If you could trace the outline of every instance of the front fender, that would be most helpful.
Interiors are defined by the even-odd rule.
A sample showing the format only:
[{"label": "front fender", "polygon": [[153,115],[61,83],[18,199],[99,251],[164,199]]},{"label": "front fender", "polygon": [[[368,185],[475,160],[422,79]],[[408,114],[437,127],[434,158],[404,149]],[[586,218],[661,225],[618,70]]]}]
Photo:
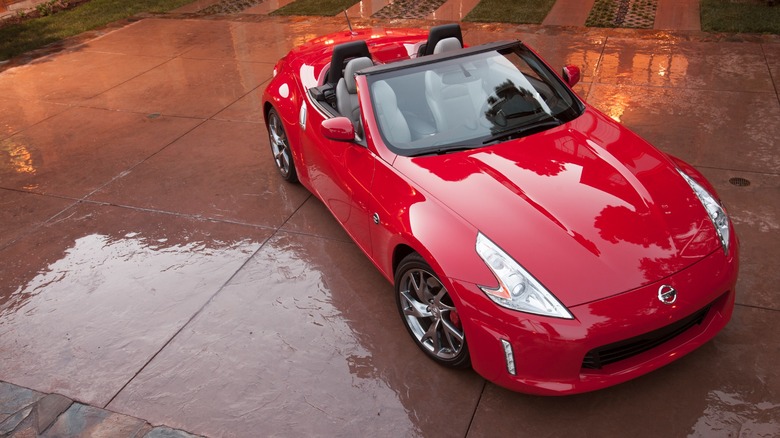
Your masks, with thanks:
[{"label": "front fender", "polygon": [[263,93],[263,112],[264,120],[267,126],[268,113],[271,107],[275,108],[281,119],[286,133],[300,182],[306,187],[310,188],[307,168],[305,158],[301,152],[301,143],[304,132],[299,123],[299,116],[302,102],[306,102],[301,85],[291,72],[289,67],[281,63],[277,68],[277,74],[268,84]]},{"label": "front fender", "polygon": [[442,280],[455,279],[489,285],[497,281],[479,257],[475,249],[477,229],[431,195],[418,189],[408,180],[394,171],[390,165],[380,160],[373,183],[374,191],[377,197],[377,213],[381,222],[373,227],[372,238],[374,259],[381,272],[392,282],[396,265],[399,260],[393,260],[398,248],[407,247],[418,253],[427,261]]}]

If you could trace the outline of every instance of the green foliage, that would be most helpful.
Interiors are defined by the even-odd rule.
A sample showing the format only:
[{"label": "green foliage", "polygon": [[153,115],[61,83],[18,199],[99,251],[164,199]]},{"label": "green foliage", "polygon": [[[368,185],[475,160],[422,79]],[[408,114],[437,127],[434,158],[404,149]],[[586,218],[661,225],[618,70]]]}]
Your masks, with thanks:
[{"label": "green foliage", "polygon": [[[585,24],[590,27],[604,27],[608,28],[612,27],[633,28],[652,28],[655,20],[655,13],[657,6],[657,0],[595,0]],[[620,12],[621,8],[625,8],[622,14]]]},{"label": "green foliage", "polygon": [[67,1],[55,1],[44,2],[43,10],[50,12],[44,15],[40,9],[42,17],[25,21],[10,24],[0,27],[0,61],[5,60],[25,52],[36,49],[72,36],[134,15],[143,12],[165,12],[192,2],[192,0],[93,0],[71,9],[52,14],[55,5],[68,5]]},{"label": "green foliage", "polygon": [[49,0],[35,6],[35,10],[38,12],[38,16],[43,17],[54,14],[62,10],[67,9],[70,5],[70,1],[66,0]]},{"label": "green foliage", "polygon": [[297,0],[271,13],[271,15],[299,15],[322,16],[334,16],[358,2],[358,0]]},{"label": "green foliage", "polygon": [[616,27],[615,20],[618,4],[615,0],[596,0],[590,12],[585,25],[591,27]]},{"label": "green foliage", "polygon": [[777,3],[766,0],[753,2],[722,0],[700,0],[702,30],[714,32],[755,33],[765,33],[780,34],[780,7]]},{"label": "green foliage", "polygon": [[464,19],[464,21],[483,22],[500,22],[530,24],[538,24],[542,22],[551,9],[556,0],[482,0]]},{"label": "green foliage", "polygon": [[46,16],[51,15],[55,10],[55,6],[58,0],[49,0],[49,1],[36,5],[35,9],[36,9],[40,16]]}]

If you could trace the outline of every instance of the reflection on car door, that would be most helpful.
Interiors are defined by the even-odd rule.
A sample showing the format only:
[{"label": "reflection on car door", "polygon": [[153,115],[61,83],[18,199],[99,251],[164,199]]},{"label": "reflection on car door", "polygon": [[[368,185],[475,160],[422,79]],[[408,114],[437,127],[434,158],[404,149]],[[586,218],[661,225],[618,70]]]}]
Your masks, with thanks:
[{"label": "reflection on car door", "polygon": [[376,158],[368,149],[358,143],[335,141],[324,138],[319,134],[321,119],[311,120],[307,129],[313,130],[302,136],[302,150],[307,159],[306,164],[314,191],[351,236],[367,253],[371,254],[370,246],[368,202],[370,198],[370,190]]}]

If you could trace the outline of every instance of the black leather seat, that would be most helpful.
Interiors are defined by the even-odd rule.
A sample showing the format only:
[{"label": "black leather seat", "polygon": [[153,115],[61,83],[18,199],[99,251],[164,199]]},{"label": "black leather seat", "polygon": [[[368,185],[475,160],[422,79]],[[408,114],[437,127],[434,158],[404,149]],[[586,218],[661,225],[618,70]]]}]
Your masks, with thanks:
[{"label": "black leather seat", "polygon": [[362,40],[339,44],[333,50],[327,82],[331,84],[335,87],[344,75],[344,71],[347,62],[351,59],[363,57],[372,59],[371,55],[368,49],[366,42]]}]

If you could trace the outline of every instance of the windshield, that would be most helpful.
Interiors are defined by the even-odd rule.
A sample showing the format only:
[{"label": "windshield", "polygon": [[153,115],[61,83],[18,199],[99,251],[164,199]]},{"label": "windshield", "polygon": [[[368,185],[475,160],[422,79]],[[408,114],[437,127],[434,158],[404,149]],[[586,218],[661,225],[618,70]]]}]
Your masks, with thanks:
[{"label": "windshield", "polygon": [[583,107],[577,99],[549,69],[527,48],[518,44],[508,49],[488,51],[369,75],[368,80],[376,120],[385,144],[396,153],[409,156],[476,148],[487,144],[531,134],[570,121],[581,114]]}]

